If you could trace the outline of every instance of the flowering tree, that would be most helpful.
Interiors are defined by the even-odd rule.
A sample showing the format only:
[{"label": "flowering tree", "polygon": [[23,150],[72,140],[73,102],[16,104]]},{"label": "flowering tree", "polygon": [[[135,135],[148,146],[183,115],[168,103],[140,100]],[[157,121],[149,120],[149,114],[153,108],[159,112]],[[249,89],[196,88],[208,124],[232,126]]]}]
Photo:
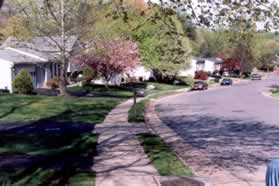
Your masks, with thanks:
[{"label": "flowering tree", "polygon": [[99,76],[104,78],[106,82],[106,86],[108,86],[109,81],[115,76],[119,74],[125,73],[134,68],[140,63],[140,57],[138,47],[136,43],[130,40],[116,39],[105,41],[100,41],[95,44],[95,48],[91,50],[86,51],[85,53],[78,56],[74,58],[74,61],[82,66],[87,65],[93,68],[97,72]]}]

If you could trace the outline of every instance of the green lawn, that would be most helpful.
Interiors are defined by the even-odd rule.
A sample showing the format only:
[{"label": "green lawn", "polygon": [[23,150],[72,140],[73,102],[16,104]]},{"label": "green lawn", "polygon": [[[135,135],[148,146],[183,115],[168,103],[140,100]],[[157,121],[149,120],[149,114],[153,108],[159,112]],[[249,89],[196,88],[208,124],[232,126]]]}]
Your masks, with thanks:
[{"label": "green lawn", "polygon": [[272,95],[278,97],[279,97],[279,88],[272,90]]},{"label": "green lawn", "polygon": [[156,94],[158,93],[170,91],[175,90],[186,88],[189,86],[183,85],[175,85],[160,83],[153,83],[149,82],[148,85],[152,85],[156,88],[150,90],[146,90],[146,92],[148,95],[152,94]]},{"label": "green lawn", "polygon": [[167,144],[165,144],[161,138],[155,135],[149,134],[141,134],[143,135],[139,135],[139,139],[145,151],[152,162],[162,177],[163,176],[192,176],[192,172],[191,169],[178,159],[175,153],[169,148]]},{"label": "green lawn", "polygon": [[[161,83],[149,82],[139,82],[141,83],[136,83],[124,84],[120,86],[111,86],[108,88],[103,87],[105,86],[99,85],[88,85],[83,87],[77,86],[72,87],[68,88],[69,91],[73,93],[84,94],[88,93],[91,94],[98,96],[106,96],[122,98],[129,98],[133,97],[134,93],[133,92],[133,87],[137,87],[137,88],[145,90],[146,95],[155,94],[167,91],[176,90],[188,87],[185,85],[174,85]],[[147,89],[148,85],[149,86],[152,85],[156,88],[152,89]]]},{"label": "green lawn", "polygon": [[161,91],[161,94],[159,91],[158,93],[153,95],[149,97],[147,97],[142,100],[137,102],[136,105],[132,106],[129,111],[128,114],[128,121],[131,122],[136,123],[140,123],[145,121],[145,107],[149,104],[152,99],[156,99],[160,97],[166,96],[174,94],[174,92],[167,92]]},{"label": "green lawn", "polygon": [[93,98],[57,97],[33,96],[11,95],[0,95],[0,121],[35,121],[44,119],[67,122],[68,121],[73,122],[96,123],[101,123],[105,117],[108,112],[116,105],[123,100],[111,98]]},{"label": "green lawn", "polygon": [[148,104],[150,100],[147,98],[145,99],[141,101],[140,101],[129,110],[128,117],[128,121],[131,122],[137,123],[144,122],[145,120],[145,108],[146,104]]},{"label": "green lawn", "polygon": [[94,185],[94,173],[90,170],[93,163],[93,158],[96,153],[96,148],[98,135],[93,133],[95,125],[102,122],[107,114],[122,100],[113,98],[92,98],[56,97],[34,96],[8,95],[0,95],[0,127],[14,123],[21,124],[20,122],[29,123],[31,124],[6,131],[0,131],[0,184],[5,183],[8,185],[35,185],[68,185],[79,186]]},{"label": "green lawn", "polygon": [[133,96],[133,91],[131,88],[120,86],[122,87],[112,86],[108,87],[110,88],[105,88],[104,86],[98,85],[88,85],[83,87],[77,86],[68,88],[69,91],[75,93],[88,94],[92,94],[98,96],[104,96],[120,98],[129,98]]}]

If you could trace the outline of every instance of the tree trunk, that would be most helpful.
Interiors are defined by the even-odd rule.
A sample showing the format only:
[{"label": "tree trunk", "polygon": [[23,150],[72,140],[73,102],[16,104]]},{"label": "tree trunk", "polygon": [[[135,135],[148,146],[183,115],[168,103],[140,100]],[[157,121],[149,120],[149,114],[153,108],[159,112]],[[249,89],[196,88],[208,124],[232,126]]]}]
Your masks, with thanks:
[{"label": "tree trunk", "polygon": [[62,96],[66,96],[70,95],[68,94],[66,89],[67,81],[67,73],[66,75],[67,69],[67,65],[66,52],[66,48],[65,31],[65,15],[64,4],[64,0],[61,0],[61,34],[62,44],[61,57],[60,74],[60,78],[59,85],[60,95]]},{"label": "tree trunk", "polygon": [[69,94],[67,92],[66,88],[67,84],[67,80],[66,67],[65,63],[62,62],[61,66],[60,67],[60,78],[59,85],[60,95],[63,96],[68,96]]}]

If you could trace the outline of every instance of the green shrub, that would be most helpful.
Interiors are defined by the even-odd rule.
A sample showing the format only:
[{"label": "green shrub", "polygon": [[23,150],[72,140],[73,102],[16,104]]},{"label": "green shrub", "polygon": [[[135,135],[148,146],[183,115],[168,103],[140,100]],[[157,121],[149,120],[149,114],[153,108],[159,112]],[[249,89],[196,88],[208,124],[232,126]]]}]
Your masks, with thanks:
[{"label": "green shrub", "polygon": [[186,85],[190,86],[194,83],[194,79],[191,77],[176,77],[176,79],[179,83],[179,85]]},{"label": "green shrub", "polygon": [[15,93],[24,94],[31,94],[33,91],[33,84],[31,75],[25,70],[21,70],[16,76],[13,82],[13,89]]},{"label": "green shrub", "polygon": [[83,70],[83,79],[85,83],[89,83],[95,78],[96,74],[96,73],[93,68],[87,65],[86,65]]},{"label": "green shrub", "polygon": [[271,91],[273,95],[279,95],[279,88],[276,88]]}]

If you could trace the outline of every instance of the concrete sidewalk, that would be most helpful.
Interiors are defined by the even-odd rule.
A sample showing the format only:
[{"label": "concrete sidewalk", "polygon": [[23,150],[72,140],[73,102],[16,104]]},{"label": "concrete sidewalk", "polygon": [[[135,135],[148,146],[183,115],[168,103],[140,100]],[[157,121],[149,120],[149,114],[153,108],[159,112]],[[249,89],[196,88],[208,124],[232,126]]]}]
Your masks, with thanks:
[{"label": "concrete sidewalk", "polygon": [[96,186],[155,186],[160,185],[156,178],[159,175],[157,171],[150,162],[139,142],[136,136],[136,134],[147,132],[144,124],[133,124],[128,122],[128,112],[133,103],[129,100],[116,107],[106,118],[103,124],[97,126],[95,132],[99,134],[98,145],[98,155],[95,159],[95,164],[93,169],[96,173]]}]

